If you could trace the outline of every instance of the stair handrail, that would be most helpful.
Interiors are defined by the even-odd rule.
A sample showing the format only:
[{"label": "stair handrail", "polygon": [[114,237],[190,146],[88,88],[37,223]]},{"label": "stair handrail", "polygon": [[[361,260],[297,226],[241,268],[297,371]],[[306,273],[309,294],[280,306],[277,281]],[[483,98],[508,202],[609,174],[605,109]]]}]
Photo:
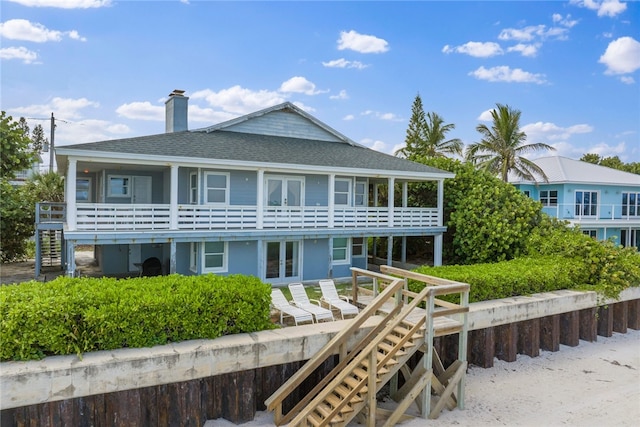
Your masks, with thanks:
[{"label": "stair handrail", "polygon": [[[469,284],[456,283],[456,284],[441,285],[436,287],[432,286],[427,286],[411,301],[407,304],[402,304],[402,309],[394,319],[390,321],[387,325],[361,352],[351,359],[347,367],[334,377],[331,381],[324,389],[325,393],[318,393],[308,405],[313,408],[318,404],[323,401],[327,393],[331,392],[337,385],[341,384],[345,377],[351,373],[355,367],[359,366],[365,358],[368,358],[372,352],[377,351],[378,344],[399,325],[418,307],[418,305],[424,301],[432,300],[435,295],[440,295],[468,291]],[[329,420],[334,416],[338,414],[340,410],[364,385],[364,380],[359,386],[353,389],[349,395],[340,404],[335,407],[327,418]],[[306,415],[303,410],[293,418],[289,424],[295,426],[299,424]],[[374,301],[384,299],[383,297],[390,287],[387,287]],[[427,313],[418,323],[429,321],[430,317]],[[377,373],[377,369],[373,370],[370,368],[369,375]]]},{"label": "stair handrail", "polygon": [[[370,304],[366,307],[354,318],[349,320],[349,325],[344,329],[336,334],[322,349],[306,362],[304,366],[293,375],[273,393],[270,397],[265,400],[267,410],[277,410],[274,416],[276,423],[288,418],[282,414],[282,403],[308,376],[330,356],[336,354],[340,354],[340,359],[345,359],[347,355],[346,347],[348,339],[357,332],[364,322],[377,313],[377,312],[391,296],[401,291],[404,285],[404,280],[378,273],[375,274],[377,278],[390,282],[390,285],[386,287],[382,293]],[[354,271],[354,281],[357,272]]]}]

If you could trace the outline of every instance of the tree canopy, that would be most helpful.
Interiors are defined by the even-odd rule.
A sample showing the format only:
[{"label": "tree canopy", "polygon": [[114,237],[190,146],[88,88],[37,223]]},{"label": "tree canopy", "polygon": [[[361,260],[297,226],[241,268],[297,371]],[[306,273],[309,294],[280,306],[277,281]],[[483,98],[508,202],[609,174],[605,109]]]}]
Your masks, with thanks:
[{"label": "tree canopy", "polygon": [[625,163],[620,160],[618,156],[608,157],[604,157],[604,158],[597,154],[591,153],[585,153],[579,160],[602,166],[636,174],[640,174],[640,162]]},{"label": "tree canopy", "polygon": [[520,123],[521,112],[506,105],[496,104],[496,108],[491,111],[493,122],[491,128],[484,124],[477,125],[476,129],[482,136],[481,141],[467,146],[466,155],[466,160],[477,166],[477,167],[501,178],[504,182],[508,181],[509,172],[525,180],[537,181],[536,177],[541,177],[544,181],[548,180],[543,170],[523,155],[542,150],[556,150],[545,143],[526,144],[527,135],[520,128]]},{"label": "tree canopy", "polygon": [[433,157],[444,157],[448,155],[463,155],[463,143],[459,138],[447,139],[447,133],[455,129],[455,124],[445,124],[443,118],[434,112],[430,112],[425,115],[421,98],[417,94],[412,106],[412,115],[409,122],[405,143],[405,147],[398,150],[395,154],[403,156],[411,160],[416,160],[422,157],[432,158]]},{"label": "tree canopy", "polygon": [[12,116],[8,116],[4,110],[0,114],[0,139],[1,173],[0,177],[4,179],[12,179],[18,171],[30,168],[37,157],[38,153],[31,148],[31,140],[28,133],[28,125],[25,132],[26,121],[18,122],[14,120]]}]

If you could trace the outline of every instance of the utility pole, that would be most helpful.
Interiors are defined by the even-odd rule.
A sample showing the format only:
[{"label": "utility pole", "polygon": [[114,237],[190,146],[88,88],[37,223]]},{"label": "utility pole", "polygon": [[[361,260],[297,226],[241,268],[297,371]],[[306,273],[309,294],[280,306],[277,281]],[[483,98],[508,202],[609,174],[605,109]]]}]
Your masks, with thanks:
[{"label": "utility pole", "polygon": [[53,172],[54,154],[54,148],[55,126],[55,121],[54,114],[52,111],[51,116],[51,126],[50,137],[49,166],[49,172]]}]

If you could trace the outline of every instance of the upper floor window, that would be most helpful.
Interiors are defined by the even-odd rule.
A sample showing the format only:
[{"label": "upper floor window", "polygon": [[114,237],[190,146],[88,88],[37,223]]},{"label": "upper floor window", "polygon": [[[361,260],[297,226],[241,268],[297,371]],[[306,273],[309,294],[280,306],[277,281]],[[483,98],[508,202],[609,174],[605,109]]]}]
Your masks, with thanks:
[{"label": "upper floor window", "polygon": [[197,204],[198,202],[198,176],[197,172],[192,172],[190,173],[189,182],[189,202],[192,204]]},{"label": "upper floor window", "polygon": [[342,179],[336,178],[334,185],[334,204],[336,205],[349,206],[351,199],[351,180],[347,179]]},{"label": "upper floor window", "polygon": [[541,202],[543,206],[557,206],[558,202],[558,194],[557,190],[541,190],[540,193],[540,202]]},{"label": "upper floor window", "polygon": [[597,216],[598,198],[598,193],[595,191],[588,191],[576,190],[575,195],[575,216]]},{"label": "upper floor window", "polygon": [[355,201],[354,206],[366,206],[368,201],[367,198],[367,183],[363,181],[356,181],[355,186]]},{"label": "upper floor window", "polygon": [[640,193],[622,193],[622,216],[640,216]]},{"label": "upper floor window", "polygon": [[214,204],[228,204],[229,175],[224,173],[205,172],[205,203]]},{"label": "upper floor window", "polygon": [[83,202],[91,202],[91,178],[78,178],[76,181],[76,201]]},{"label": "upper floor window", "polygon": [[127,176],[110,175],[108,178],[108,189],[107,193],[108,197],[130,197],[130,193],[131,189],[130,186],[131,178]]}]

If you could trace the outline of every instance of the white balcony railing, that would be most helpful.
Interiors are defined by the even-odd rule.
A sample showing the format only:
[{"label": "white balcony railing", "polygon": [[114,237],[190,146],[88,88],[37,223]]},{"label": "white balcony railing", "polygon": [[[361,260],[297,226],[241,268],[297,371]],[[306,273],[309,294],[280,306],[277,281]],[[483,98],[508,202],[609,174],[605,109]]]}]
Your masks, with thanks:
[{"label": "white balcony railing", "polygon": [[543,212],[560,219],[567,220],[587,220],[591,221],[596,220],[600,221],[625,220],[640,220],[640,207],[618,204],[559,204],[555,206],[543,206]]},{"label": "white balcony railing", "polygon": [[[327,206],[294,207],[265,207],[261,216],[262,223],[260,228],[257,206],[234,206],[180,205],[178,209],[177,226],[179,230],[225,230],[292,229],[357,228],[374,228],[389,227],[389,209],[384,207],[336,207],[332,217]],[[77,203],[76,226],[79,231],[124,231],[167,230],[171,229],[170,204],[160,204],[130,205],[124,204],[97,204]],[[412,208],[400,207],[393,210],[393,227],[431,227],[438,226],[438,208]]]}]

